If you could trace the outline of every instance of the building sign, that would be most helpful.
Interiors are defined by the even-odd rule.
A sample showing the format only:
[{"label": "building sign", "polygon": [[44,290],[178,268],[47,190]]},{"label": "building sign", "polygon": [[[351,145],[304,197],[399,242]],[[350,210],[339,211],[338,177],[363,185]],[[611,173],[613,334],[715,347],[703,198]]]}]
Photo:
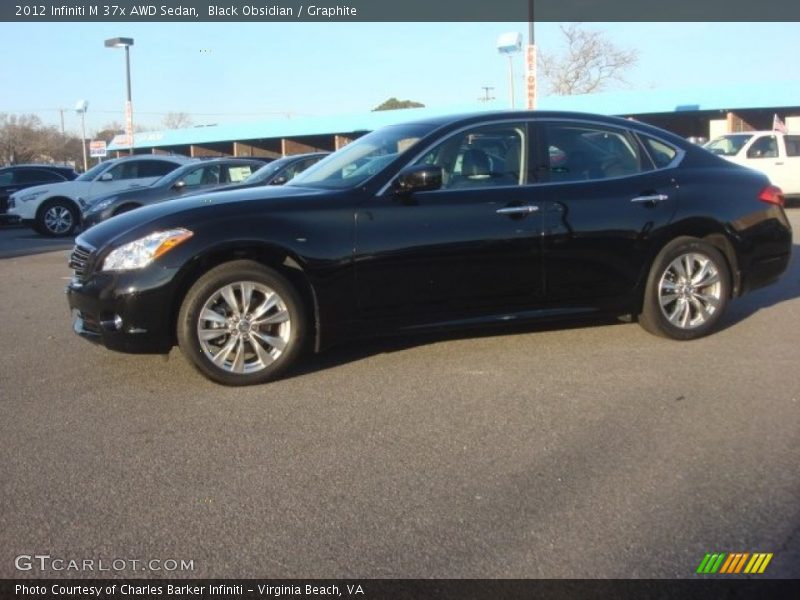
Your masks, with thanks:
[{"label": "building sign", "polygon": [[536,108],[536,46],[532,44],[526,45],[526,107],[528,110],[532,110]]},{"label": "building sign", "polygon": [[89,148],[90,156],[94,158],[102,158],[107,156],[107,145],[105,141],[99,140],[101,141],[90,141]]}]

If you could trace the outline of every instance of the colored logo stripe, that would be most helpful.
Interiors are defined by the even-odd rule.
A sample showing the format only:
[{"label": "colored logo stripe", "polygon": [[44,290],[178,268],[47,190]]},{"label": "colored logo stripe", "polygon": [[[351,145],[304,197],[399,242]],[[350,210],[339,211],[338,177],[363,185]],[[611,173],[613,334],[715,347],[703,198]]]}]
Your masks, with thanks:
[{"label": "colored logo stripe", "polygon": [[767,566],[773,557],[773,553],[722,553],[706,553],[696,571],[697,574],[738,574],[742,573],[749,574],[763,574]]}]

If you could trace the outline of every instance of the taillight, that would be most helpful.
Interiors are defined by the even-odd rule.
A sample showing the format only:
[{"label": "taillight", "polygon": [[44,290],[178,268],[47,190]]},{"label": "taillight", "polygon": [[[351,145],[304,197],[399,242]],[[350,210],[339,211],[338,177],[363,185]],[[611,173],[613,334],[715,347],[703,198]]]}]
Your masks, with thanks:
[{"label": "taillight", "polygon": [[761,201],[781,206],[785,206],[785,199],[782,191],[778,186],[769,185],[761,191],[758,197]]}]

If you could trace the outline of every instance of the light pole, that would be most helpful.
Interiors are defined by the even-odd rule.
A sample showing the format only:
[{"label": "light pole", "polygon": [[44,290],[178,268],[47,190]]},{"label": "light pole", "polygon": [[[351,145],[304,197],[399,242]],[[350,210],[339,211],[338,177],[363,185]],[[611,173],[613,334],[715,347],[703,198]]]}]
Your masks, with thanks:
[{"label": "light pole", "polygon": [[131,88],[130,65],[129,49],[134,43],[133,38],[119,37],[105,40],[104,45],[109,48],[124,48],[125,52],[127,93],[127,98],[125,111],[126,121],[126,133],[128,140],[130,154],[133,154],[134,139],[133,126],[133,113],[131,95]]},{"label": "light pole", "polygon": [[513,66],[513,55],[521,51],[522,45],[522,35],[516,32],[512,32],[502,34],[498,37],[497,44],[497,49],[500,54],[508,56],[509,66],[509,92],[510,104],[512,111],[515,107],[514,89]]},{"label": "light pole", "polygon": [[85,127],[85,114],[88,108],[88,101],[84,100],[79,100],[76,104],[75,109],[76,113],[81,114],[82,132],[83,165],[85,173],[88,170]]}]

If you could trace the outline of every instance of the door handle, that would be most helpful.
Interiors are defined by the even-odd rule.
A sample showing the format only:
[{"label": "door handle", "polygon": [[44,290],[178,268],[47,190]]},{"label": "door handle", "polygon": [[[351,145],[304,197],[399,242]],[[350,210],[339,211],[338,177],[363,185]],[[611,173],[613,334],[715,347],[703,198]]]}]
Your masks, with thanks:
[{"label": "door handle", "polygon": [[648,195],[638,196],[630,200],[635,203],[656,203],[668,200],[669,196],[665,194],[654,194]]},{"label": "door handle", "polygon": [[781,162],[775,162],[774,164],[777,166],[781,166],[785,163]]},{"label": "door handle", "polygon": [[522,206],[512,206],[499,209],[495,210],[497,214],[505,215],[528,214],[535,212],[539,210],[539,206],[527,205]]}]

